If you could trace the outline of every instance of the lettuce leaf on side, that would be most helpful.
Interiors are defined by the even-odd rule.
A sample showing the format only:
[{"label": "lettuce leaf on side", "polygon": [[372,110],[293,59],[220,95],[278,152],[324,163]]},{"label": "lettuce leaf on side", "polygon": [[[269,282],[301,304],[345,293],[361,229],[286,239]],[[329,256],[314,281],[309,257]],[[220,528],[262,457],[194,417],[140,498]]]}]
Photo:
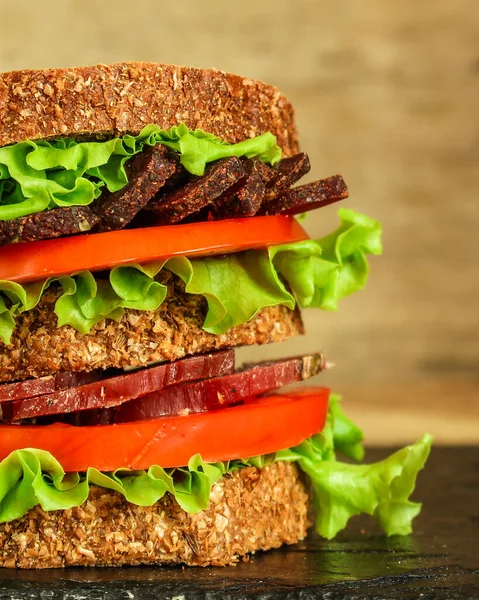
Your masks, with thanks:
[{"label": "lettuce leaf on side", "polygon": [[363,447],[364,435],[361,429],[348,418],[343,411],[341,405],[342,397],[336,394],[331,394],[329,402],[329,415],[331,422],[334,449],[345,456],[359,462],[363,460],[365,452]]},{"label": "lettuce leaf on side", "polygon": [[162,469],[159,465],[140,471],[119,470],[113,473],[104,473],[92,468],[86,473],[65,473],[53,456],[47,452],[35,449],[16,450],[0,463],[0,523],[20,518],[38,504],[46,511],[65,509],[81,505],[87,499],[90,485],[95,485],[121,493],[129,502],[141,506],[151,506],[168,492],[174,496],[182,508],[189,513],[196,513],[207,508],[212,485],[223,475],[249,466],[261,468],[276,461],[296,462],[311,480],[315,491],[318,508],[316,526],[319,533],[329,540],[345,527],[350,518],[361,513],[372,514],[387,535],[404,535],[410,533],[412,520],[419,513],[421,505],[410,501],[418,471],[422,468],[429,454],[432,438],[428,434],[413,445],[405,447],[384,460],[371,465],[354,465],[336,461],[336,452],[349,448],[353,442],[355,456],[360,455],[362,433],[344,414],[339,407],[339,398],[333,394],[324,430],[293,448],[282,450],[272,454],[210,464],[204,463],[199,455],[193,456],[186,467],[178,469]]},{"label": "lettuce leaf on side", "polygon": [[316,520],[316,528],[319,534],[328,539],[334,538],[338,532],[345,528],[350,518],[362,514],[367,514],[373,517],[388,536],[409,534],[412,530],[412,521],[421,511],[421,504],[408,500],[414,489],[417,475],[426,462],[433,441],[431,435],[426,435],[414,444],[403,448],[382,461],[373,464],[357,465],[330,460],[320,461],[318,457],[322,450],[322,440],[312,438],[287,453],[290,460],[296,459],[300,467],[310,478],[314,489],[317,507]]},{"label": "lettuce leaf on side", "polygon": [[128,135],[104,141],[82,142],[65,138],[53,140],[27,141],[0,148],[0,221],[13,219],[56,207],[88,205],[100,196],[103,186],[113,193],[125,186],[128,181],[125,165],[130,158],[141,151],[145,145],[153,146],[160,143],[180,153],[180,163],[193,175],[203,175],[207,163],[231,156],[256,157],[273,165],[281,159],[281,151],[273,134],[268,133],[234,144],[229,144],[216,137],[201,130],[189,130],[185,123],[165,130],[150,123],[137,136]]},{"label": "lettuce leaf on side", "polygon": [[126,308],[141,310],[155,310],[165,299],[167,288],[155,279],[162,269],[167,269],[181,278],[188,293],[204,295],[208,303],[208,310],[203,327],[208,332],[219,335],[236,325],[247,322],[263,308],[281,304],[293,309],[297,300],[300,306],[336,310],[340,299],[363,288],[366,284],[369,268],[365,254],[381,254],[381,228],[378,222],[358,213],[343,208],[338,211],[342,223],[335,232],[324,238],[273,247],[263,251],[253,250],[218,257],[191,259],[178,257],[145,265],[120,266],[112,269],[107,279],[96,278],[91,272],[81,272],[68,277],[52,278],[45,281],[22,285],[8,281],[0,281],[0,340],[9,344],[15,325],[15,317],[35,307],[46,289],[56,281],[64,291],[55,306],[59,326],[68,325],[85,334],[102,319],[119,319]]}]

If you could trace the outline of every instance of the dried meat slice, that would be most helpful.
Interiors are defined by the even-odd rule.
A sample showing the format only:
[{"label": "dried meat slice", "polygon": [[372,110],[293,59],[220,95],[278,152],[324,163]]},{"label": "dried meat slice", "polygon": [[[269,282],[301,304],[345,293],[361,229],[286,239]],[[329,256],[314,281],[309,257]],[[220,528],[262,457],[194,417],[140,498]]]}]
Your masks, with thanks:
[{"label": "dried meat slice", "polygon": [[157,223],[170,224],[178,223],[190,215],[197,212],[213,203],[228,189],[245,175],[243,163],[238,157],[230,157],[211,164],[207,167],[204,175],[196,178],[180,188],[168,194],[157,196],[154,201],[149,204],[148,209],[155,213],[158,219]]},{"label": "dried meat slice", "polygon": [[243,371],[166,388],[123,404],[111,412],[112,422],[117,423],[136,421],[170,415],[195,413],[221,409],[239,403],[290,384],[308,379],[317,375],[326,367],[323,353],[307,356],[302,356],[259,363]]},{"label": "dried meat slice", "polygon": [[294,188],[263,205],[258,214],[263,216],[280,215],[293,215],[309,211],[341,200],[348,197],[348,189],[341,175],[336,175],[331,177],[308,184]]},{"label": "dried meat slice", "polygon": [[252,217],[257,213],[261,206],[265,192],[265,183],[272,177],[274,170],[257,158],[242,160],[245,172],[245,176],[232,186],[221,196],[217,200],[210,208],[207,217],[216,220],[229,218]]},{"label": "dried meat slice", "polygon": [[[141,420],[163,416],[203,412],[225,408],[290,384],[312,378],[327,368],[323,352],[305,356],[298,356],[248,365],[246,369],[236,372],[232,371],[212,377],[207,377],[192,381],[183,380],[183,383],[162,387],[152,392],[145,393],[134,399],[125,398],[126,401],[110,404],[111,408],[95,410],[88,410],[68,415],[63,413],[57,420],[74,424],[78,426],[107,424]],[[7,420],[15,420],[31,414],[21,408],[22,403],[18,403],[18,408],[7,415]],[[44,411],[52,411],[56,410],[43,406]]]},{"label": "dried meat slice", "polygon": [[107,377],[107,371],[96,370],[89,372],[60,372],[56,374],[39,378],[10,383],[5,383],[0,385],[0,405],[5,402],[17,400],[50,394],[56,391],[81,386],[98,381]]},{"label": "dried meat slice", "polygon": [[15,399],[2,405],[3,421],[15,421],[41,417],[47,415],[56,415],[118,406],[124,403],[145,395],[153,393],[173,385],[228,375],[234,372],[235,356],[233,349],[194,356],[170,363],[165,363],[145,369],[98,380],[86,381],[84,385],[79,385],[57,389],[50,393],[33,397]]},{"label": "dried meat slice", "polygon": [[128,184],[117,192],[103,194],[94,208],[100,219],[100,224],[96,227],[96,231],[105,231],[121,229],[130,223],[137,214],[158,192],[164,186],[168,179],[174,176],[181,168],[175,154],[168,150],[165,146],[159,145],[152,147],[148,147],[139,154],[128,161],[125,168],[128,175]]},{"label": "dried meat slice", "polygon": [[268,202],[289,189],[306,174],[310,171],[310,162],[307,153],[299,153],[290,157],[284,158],[274,167],[272,176],[267,183],[264,202]]},{"label": "dried meat slice", "polygon": [[82,233],[89,231],[99,222],[99,217],[95,215],[88,206],[70,206],[44,211],[8,221],[0,221],[0,245],[54,238],[61,236]]},{"label": "dried meat slice", "polygon": [[272,167],[267,164],[256,158],[250,159],[245,159],[253,164],[256,172],[259,176],[264,184],[266,184],[272,180],[276,175],[276,168]]}]

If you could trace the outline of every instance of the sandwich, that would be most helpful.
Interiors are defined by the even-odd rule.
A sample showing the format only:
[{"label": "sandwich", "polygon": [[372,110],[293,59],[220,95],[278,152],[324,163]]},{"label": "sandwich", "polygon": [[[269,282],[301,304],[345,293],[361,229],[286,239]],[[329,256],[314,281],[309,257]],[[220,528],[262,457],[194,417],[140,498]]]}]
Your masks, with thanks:
[{"label": "sandwich", "polygon": [[0,566],[8,568],[49,568],[71,566],[166,565],[229,566],[249,554],[301,541],[312,523],[320,535],[330,540],[357,514],[372,515],[386,535],[408,534],[421,505],[410,500],[417,474],[427,459],[431,443],[430,435],[375,464],[363,464],[363,432],[344,414],[340,397],[308,381],[330,366],[321,347],[313,354],[237,366],[236,347],[276,343],[304,333],[300,309],[336,310],[341,299],[363,288],[369,273],[368,256],[381,254],[381,227],[375,219],[340,207],[338,228],[319,239],[310,239],[299,216],[348,197],[344,179],[336,174],[308,184],[300,181],[310,169],[308,155],[300,150],[292,106],[276,87],[220,71],[146,63],[120,63],[91,67],[3,73],[0,79]]}]

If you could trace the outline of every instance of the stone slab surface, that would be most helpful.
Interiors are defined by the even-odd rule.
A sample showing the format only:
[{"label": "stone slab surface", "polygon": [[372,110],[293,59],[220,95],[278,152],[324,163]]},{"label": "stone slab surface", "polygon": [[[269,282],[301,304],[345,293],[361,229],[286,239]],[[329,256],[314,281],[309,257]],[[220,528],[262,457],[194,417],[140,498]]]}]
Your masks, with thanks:
[{"label": "stone slab surface", "polygon": [[[413,600],[462,600],[479,598],[479,447],[456,447],[452,448],[434,448],[429,464],[421,474],[416,497],[424,502],[423,513],[417,518],[414,536],[389,538],[381,537],[369,520],[359,519],[335,540],[327,542],[313,535],[301,545],[257,555],[248,563],[224,569],[139,568],[123,569],[81,569],[38,571],[0,571],[0,600],[23,600],[39,598],[78,600],[82,599],[107,600],[125,599],[206,600],[252,599],[271,600],[281,599],[368,600],[390,599]],[[374,449],[369,452],[369,460],[375,460],[387,454],[385,449]]]}]

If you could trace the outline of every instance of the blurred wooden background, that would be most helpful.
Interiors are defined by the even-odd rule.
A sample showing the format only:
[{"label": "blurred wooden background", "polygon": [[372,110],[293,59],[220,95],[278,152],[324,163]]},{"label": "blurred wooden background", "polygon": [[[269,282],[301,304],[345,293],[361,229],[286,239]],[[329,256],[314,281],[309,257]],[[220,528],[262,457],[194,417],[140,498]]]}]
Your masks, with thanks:
[{"label": "blurred wooden background", "polygon": [[[164,2],[149,0],[101,2],[94,0],[31,3],[27,5],[0,0],[0,71],[137,59],[220,68],[274,83],[289,96],[296,108],[302,146],[312,158],[311,179],[341,172],[349,184],[351,197],[346,204],[380,219],[384,226],[385,256],[374,260],[368,290],[344,301],[338,313],[305,312],[309,336],[275,348],[254,350],[254,357],[273,356],[324,348],[337,366],[321,380],[347,396],[349,412],[362,424],[372,444],[410,441],[428,429],[441,443],[479,442],[479,44],[479,3],[475,0],[446,0],[386,2],[379,0],[279,0],[230,3],[217,0]],[[320,235],[334,227],[336,207],[329,207],[308,218],[306,224],[312,234]]]}]

